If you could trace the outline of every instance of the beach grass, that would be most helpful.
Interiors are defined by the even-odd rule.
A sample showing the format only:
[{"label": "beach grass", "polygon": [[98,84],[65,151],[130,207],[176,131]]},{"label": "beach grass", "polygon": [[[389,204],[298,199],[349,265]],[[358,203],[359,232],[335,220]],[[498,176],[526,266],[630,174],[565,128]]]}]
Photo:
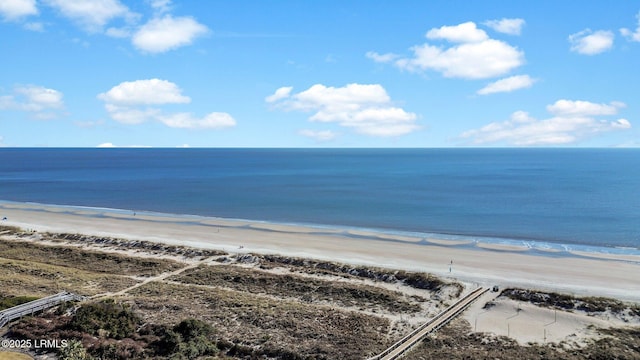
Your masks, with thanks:
[{"label": "beach grass", "polygon": [[408,358],[419,360],[423,359],[436,360],[465,359],[538,359],[561,360],[606,359],[632,360],[640,358],[640,328],[621,328],[599,329],[603,336],[601,338],[589,341],[580,347],[564,342],[543,344],[537,343],[521,344],[509,337],[477,332],[472,331],[471,324],[461,319],[457,319],[421,343],[412,350]]},{"label": "beach grass", "polygon": [[243,292],[257,294],[265,294],[278,297],[295,299],[308,303],[328,303],[335,302],[342,306],[359,308],[371,311],[384,310],[396,313],[415,313],[422,309],[416,298],[408,298],[398,291],[393,291],[378,287],[367,285],[321,279],[290,274],[276,274],[251,268],[246,268],[230,265],[202,265],[169,279],[180,282],[190,284],[220,286]]},{"label": "beach grass", "polygon": [[30,262],[60,266],[68,266],[72,263],[74,268],[91,272],[98,273],[121,275],[151,276],[180,268],[183,265],[172,260],[151,258],[147,257],[143,258],[128,256],[121,254],[101,252],[81,249],[76,246],[52,246],[23,241],[0,240],[0,257],[6,259],[21,260]]},{"label": "beach grass", "polygon": [[34,358],[30,356],[25,354],[15,352],[5,351],[0,351],[0,360],[31,360]]},{"label": "beach grass", "polygon": [[45,264],[24,260],[17,260],[0,258],[0,287],[5,295],[42,297],[54,294],[64,290],[74,292],[81,295],[92,295],[120,290],[136,284],[138,281],[126,276],[100,273],[75,268],[67,264],[67,266]]},{"label": "beach grass", "polygon": [[0,295],[0,311],[25,303],[36,300],[40,297],[30,296],[12,296]]},{"label": "beach grass", "polygon": [[390,327],[390,321],[385,318],[342,309],[336,306],[317,305],[291,300],[277,299],[234,290],[175,284],[161,284],[156,283],[143,286],[131,292],[128,302],[133,304],[132,308],[142,313],[147,321],[168,324],[176,323],[183,318],[198,318],[212,325],[218,332],[219,336],[233,343],[248,347],[288,348],[303,357],[322,354],[324,359],[355,359],[382,351],[392,341],[386,335]]},{"label": "beach grass", "polygon": [[254,255],[265,262],[260,266],[265,267],[283,265],[296,268],[300,271],[310,274],[329,275],[344,277],[368,279],[373,280],[392,283],[401,282],[406,285],[414,288],[433,291],[439,291],[446,287],[455,287],[455,297],[459,296],[463,289],[460,284],[453,282],[448,282],[431,274],[425,273],[385,269],[369,266],[356,266],[325,261],[275,255]]},{"label": "beach grass", "polygon": [[[375,355],[435,314],[470,288],[450,279],[443,279],[427,273],[337,262],[294,256],[252,253],[228,254],[211,249],[212,257],[204,257],[202,251],[184,246],[146,245],[141,248],[139,240],[78,234],[67,236],[62,233],[22,232],[11,229],[0,235],[0,286],[8,296],[46,296],[65,289],[83,295],[102,294],[100,299],[110,298],[122,304],[146,324],[170,329],[187,319],[194,319],[211,327],[215,343],[226,358],[361,359]],[[523,344],[511,338],[471,331],[468,320],[459,318],[422,342],[407,358],[422,359],[476,358],[488,354],[492,358],[539,358],[558,359],[605,358],[601,349],[607,349],[619,359],[636,359],[640,353],[638,328],[628,327],[592,330],[598,337],[582,339],[585,347],[580,348],[560,342]],[[526,306],[557,306],[572,304],[571,311],[582,313],[601,308],[614,312],[619,306],[618,300],[599,298],[579,299],[559,294],[543,297],[553,302]],[[32,326],[43,325],[53,318],[32,318]],[[98,331],[101,344],[116,341]],[[637,324],[638,314],[626,312]],[[123,346],[137,339],[121,339]],[[52,312],[42,316],[68,316]],[[99,300],[89,300],[83,304],[92,304]]]},{"label": "beach grass", "polygon": [[[147,277],[178,269],[184,265],[174,260],[131,256],[122,254],[83,249],[77,246],[47,245],[23,239],[14,240],[0,239],[0,284],[6,295],[35,296],[46,296],[65,290],[88,296],[121,290],[134,285],[140,281],[132,277]],[[20,234],[17,230],[14,234]]]},{"label": "beach grass", "polygon": [[626,303],[616,299],[601,297],[580,297],[552,292],[547,292],[530,289],[517,289],[511,288],[502,290],[501,295],[514,300],[529,302],[538,306],[541,306],[572,311],[577,310],[583,311],[587,313],[597,313],[610,312],[615,315],[620,315],[627,313],[631,316],[640,317],[640,305],[631,303]]}]

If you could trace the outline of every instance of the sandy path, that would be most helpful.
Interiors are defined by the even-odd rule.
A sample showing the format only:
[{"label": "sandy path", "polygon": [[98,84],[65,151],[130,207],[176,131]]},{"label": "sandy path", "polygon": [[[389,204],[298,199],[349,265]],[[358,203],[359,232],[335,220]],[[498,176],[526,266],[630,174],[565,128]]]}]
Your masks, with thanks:
[{"label": "sandy path", "polygon": [[210,261],[211,261],[210,257],[202,260],[191,263],[184,267],[177,270],[171,272],[167,272],[160,274],[156,276],[150,277],[134,285],[116,292],[110,292],[99,294],[94,295],[89,298],[91,299],[98,299],[110,297],[121,296],[126,295],[128,292],[138,288],[152,282],[159,282],[163,281],[172,276],[180,274],[185,271],[195,268]]}]

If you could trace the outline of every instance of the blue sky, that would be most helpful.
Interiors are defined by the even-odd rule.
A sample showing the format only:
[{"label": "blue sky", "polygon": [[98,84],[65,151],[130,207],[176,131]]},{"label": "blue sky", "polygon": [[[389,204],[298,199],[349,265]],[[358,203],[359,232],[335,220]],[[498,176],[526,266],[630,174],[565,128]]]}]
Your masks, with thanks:
[{"label": "blue sky", "polygon": [[640,147],[640,1],[348,1],[233,1],[159,0],[0,0],[0,146],[93,147],[97,146],[212,147],[425,147],[504,146]]}]

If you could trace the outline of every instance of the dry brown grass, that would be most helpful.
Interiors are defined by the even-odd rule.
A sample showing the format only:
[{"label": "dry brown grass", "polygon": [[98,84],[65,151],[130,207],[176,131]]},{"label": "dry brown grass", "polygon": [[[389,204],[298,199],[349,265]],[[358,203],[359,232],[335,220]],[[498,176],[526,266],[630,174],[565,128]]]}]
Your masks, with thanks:
[{"label": "dry brown grass", "polygon": [[120,254],[86,250],[69,246],[52,246],[37,244],[33,242],[6,240],[0,240],[0,258],[19,260],[27,260],[34,263],[39,263],[76,268],[77,269],[99,273],[123,275],[150,276],[177,269],[184,266],[176,261],[164,259],[130,257]]},{"label": "dry brown grass", "polygon": [[[222,255],[228,255],[225,251],[210,249],[202,249],[183,246],[166,244],[158,242],[117,238],[73,233],[47,233],[39,234],[45,239],[52,242],[81,244],[102,247],[112,249],[141,251],[149,254],[160,255],[181,256],[186,258],[207,257]],[[29,237],[30,233],[23,233],[22,237]]]},{"label": "dry brown grass", "polygon": [[640,317],[640,305],[637,304],[627,303],[614,299],[602,297],[575,297],[570,295],[526,289],[509,288],[502,291],[500,296],[507,297],[514,300],[528,302],[540,306],[566,310],[570,311],[575,310],[583,311],[587,313],[600,313],[608,311],[614,314],[619,315],[626,313],[633,317]]},{"label": "dry brown grass", "polygon": [[420,304],[413,299],[405,297],[402,293],[374,286],[299,276],[291,274],[275,274],[251,268],[247,268],[231,265],[224,265],[208,266],[204,265],[168,279],[190,284],[218,286],[253,294],[265,294],[285,299],[293,298],[308,303],[333,303],[340,306],[353,307],[376,311],[382,310],[394,313],[414,313],[421,310]]},{"label": "dry brown grass", "polygon": [[202,320],[212,325],[218,332],[218,336],[237,344],[254,347],[285,348],[303,356],[312,355],[327,359],[361,359],[384,349],[389,342],[385,335],[389,328],[389,321],[385,319],[330,307],[291,301],[271,299],[231,290],[188,286],[186,285],[153,283],[141,287],[130,293],[129,301],[134,309],[144,314],[145,321],[168,324],[175,323],[181,319],[191,317]]},{"label": "dry brown grass", "polygon": [[11,240],[0,239],[0,284],[5,295],[47,296],[63,290],[70,291],[83,295],[93,295],[101,293],[118,291],[134,285],[140,281],[131,278],[131,276],[150,276],[177,269],[185,265],[171,260],[134,257],[128,257],[124,255],[87,250],[71,246],[54,246],[38,244],[31,241]]},{"label": "dry brown grass", "polygon": [[19,260],[9,260],[0,258],[0,286],[3,290],[3,295],[26,296],[47,296],[63,290],[74,292],[81,295],[94,295],[100,293],[120,290],[133,285],[138,282],[130,278],[119,275],[112,275],[75,269],[70,267],[37,263]]},{"label": "dry brown grass", "polygon": [[[412,313],[423,299],[409,297],[382,287],[363,284],[362,280],[405,285],[434,292],[448,288],[455,289],[461,285],[445,283],[429,275],[358,267],[331,263],[281,257],[257,257],[253,268],[230,265],[201,266],[169,279],[183,283],[150,282],[131,291],[123,298],[142,316],[144,323],[172,326],[186,318],[199,319],[213,326],[218,345],[226,343],[231,358],[251,358],[252,354],[288,354],[298,359],[363,359],[380,352],[394,341],[389,335],[393,325],[389,318],[350,310],[356,308],[397,313]],[[125,289],[139,282],[128,275],[150,276],[177,269],[186,265],[175,261],[152,258],[132,257],[62,245],[48,246],[29,241],[0,240],[0,287],[6,295],[44,296],[63,290],[89,295]],[[457,319],[424,341],[404,358],[409,359],[457,359],[532,358],[565,359],[599,358],[640,359],[640,329],[601,330],[605,337],[580,350],[565,350],[561,345],[543,345],[521,346],[507,338],[471,332],[467,322]],[[285,267],[293,271],[289,274],[261,271],[257,268]],[[130,241],[121,247],[130,248],[136,241]],[[606,302],[607,308],[612,309],[617,303]],[[598,305],[604,304],[603,299],[596,299]],[[346,281],[335,281],[337,276]],[[24,238],[32,239],[29,233]],[[245,349],[234,353],[235,349]]]},{"label": "dry brown grass", "polygon": [[502,336],[472,332],[469,323],[461,319],[456,319],[436,333],[431,335],[417,346],[402,359],[416,360],[493,359],[538,359],[561,360],[603,359],[635,360],[640,359],[640,328],[599,330],[606,336],[598,340],[591,340],[586,347],[578,349],[565,347],[563,343],[557,344],[541,344],[519,345],[515,340]]},{"label": "dry brown grass", "polygon": [[29,356],[30,355],[14,352],[4,351],[0,351],[0,360],[33,360],[33,357]]},{"label": "dry brown grass", "polygon": [[458,295],[463,291],[461,284],[446,282],[439,278],[430,274],[386,269],[373,267],[355,266],[347,264],[276,255],[252,255],[263,263],[260,265],[267,268],[275,266],[285,266],[289,268],[294,268],[299,271],[312,274],[338,276],[348,278],[361,278],[377,281],[392,283],[400,282],[408,286],[418,289],[433,291],[439,291],[447,287],[454,286]]}]

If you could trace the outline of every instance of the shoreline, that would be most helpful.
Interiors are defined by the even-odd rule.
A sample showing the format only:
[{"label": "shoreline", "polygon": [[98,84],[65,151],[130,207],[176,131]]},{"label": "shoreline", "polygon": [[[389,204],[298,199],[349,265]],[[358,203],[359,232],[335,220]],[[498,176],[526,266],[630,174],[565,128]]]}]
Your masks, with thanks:
[{"label": "shoreline", "polygon": [[489,286],[515,286],[590,296],[604,296],[640,302],[640,284],[634,275],[640,273],[640,256],[627,254],[596,253],[580,251],[558,251],[496,243],[476,243],[462,240],[415,237],[366,230],[281,224],[265,222],[141,212],[137,214],[122,210],[7,202],[0,202],[0,216],[8,218],[0,224],[42,231],[81,234],[150,241],[207,249],[223,250],[232,253],[248,253],[275,254],[332,261],[360,265],[426,272],[445,278],[450,278],[470,284]]},{"label": "shoreline", "polygon": [[425,232],[358,227],[354,226],[302,223],[280,222],[239,218],[230,218],[201,215],[166,213],[152,211],[71,205],[48,204],[32,202],[19,202],[0,199],[0,218],[2,218],[2,211],[11,209],[48,212],[99,218],[111,218],[134,221],[139,220],[155,221],[185,225],[208,225],[213,227],[250,228],[267,231],[291,233],[311,233],[315,235],[340,235],[356,239],[409,242],[425,245],[435,245],[482,250],[512,252],[527,252],[544,256],[571,256],[640,262],[640,247],[617,246],[602,246],[568,243],[554,242],[524,238],[508,238],[492,236]]}]

